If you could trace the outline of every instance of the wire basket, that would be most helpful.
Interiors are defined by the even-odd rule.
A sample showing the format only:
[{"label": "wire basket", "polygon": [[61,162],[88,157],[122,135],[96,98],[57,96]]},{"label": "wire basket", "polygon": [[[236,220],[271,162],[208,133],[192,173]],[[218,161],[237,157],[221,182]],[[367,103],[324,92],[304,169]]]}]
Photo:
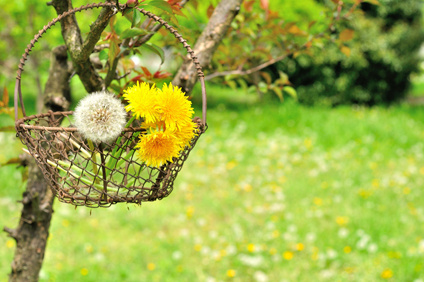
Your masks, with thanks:
[{"label": "wire basket", "polygon": [[[50,112],[26,117],[21,88],[21,75],[28,56],[31,50],[40,37],[52,26],[63,18],[80,11],[102,7],[117,7],[112,3],[98,3],[85,5],[65,12],[50,22],[37,34],[28,46],[20,62],[15,87],[15,124],[18,136],[23,144],[27,146],[30,154],[34,157],[48,184],[59,201],[77,206],[86,206],[91,208],[102,207],[108,207],[119,202],[141,204],[142,202],[160,200],[172,193],[174,182],[189,154],[200,137],[207,129],[206,120],[206,92],[203,73],[199,63],[192,49],[176,30],[159,17],[141,8],[136,8],[143,14],[166,27],[182,44],[187,50],[196,68],[202,87],[202,119],[196,117],[193,121],[197,124],[196,133],[190,142],[172,162],[167,162],[159,167],[150,167],[136,157],[135,148],[138,138],[146,130],[134,123],[129,127],[124,129],[114,142],[103,142],[98,145],[89,144],[72,124],[73,111],[59,112]],[[18,119],[18,99],[21,106],[23,118]],[[61,123],[71,125],[67,127],[61,127]],[[125,9],[126,5],[120,5],[120,9]]]}]

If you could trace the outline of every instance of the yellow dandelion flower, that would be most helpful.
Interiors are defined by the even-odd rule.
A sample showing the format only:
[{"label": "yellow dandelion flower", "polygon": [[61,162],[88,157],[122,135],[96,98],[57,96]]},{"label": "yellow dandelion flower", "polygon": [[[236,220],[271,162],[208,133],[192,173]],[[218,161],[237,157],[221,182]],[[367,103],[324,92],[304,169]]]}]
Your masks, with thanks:
[{"label": "yellow dandelion flower", "polygon": [[168,87],[165,83],[162,90],[158,90],[157,103],[156,110],[158,110],[161,116],[161,118],[165,123],[168,129],[174,131],[175,129],[179,129],[184,125],[191,122],[191,118],[194,113],[191,103],[184,94],[179,87],[173,87],[171,82]]},{"label": "yellow dandelion flower", "polygon": [[287,252],[284,252],[282,256],[283,256],[284,259],[288,260],[292,260],[294,256],[295,255],[291,252],[289,251],[285,251]]},{"label": "yellow dandelion flower", "polygon": [[254,252],[256,247],[255,246],[255,245],[251,243],[247,245],[247,250],[250,252]]},{"label": "yellow dandelion flower", "polygon": [[159,121],[151,122],[143,122],[141,126],[141,127],[146,128],[159,129],[165,132],[166,128],[164,121],[157,120]]},{"label": "yellow dandelion flower", "polygon": [[203,247],[199,244],[196,244],[194,247],[195,251],[199,252],[202,248]]},{"label": "yellow dandelion flower", "polygon": [[80,272],[81,274],[81,275],[85,276],[88,275],[89,272],[88,269],[84,268],[82,268]]},{"label": "yellow dandelion flower", "polygon": [[227,276],[231,278],[236,276],[236,271],[233,269],[231,269],[227,271]]},{"label": "yellow dandelion flower", "polygon": [[303,243],[297,243],[296,245],[296,249],[297,251],[301,251],[304,250],[305,247]]},{"label": "yellow dandelion flower", "polygon": [[274,248],[271,248],[269,251],[269,252],[271,255],[275,255],[277,252],[278,251]]},{"label": "yellow dandelion flower", "polygon": [[180,140],[182,144],[182,149],[186,146],[190,146],[190,142],[197,133],[197,124],[190,120],[180,125],[179,130],[174,131],[175,136]]},{"label": "yellow dandelion flower", "polygon": [[15,246],[15,241],[14,241],[11,239],[6,242],[6,246],[9,248],[11,248]]},{"label": "yellow dandelion flower", "polygon": [[386,269],[381,273],[381,277],[384,279],[388,279],[393,277],[393,271],[390,269]]},{"label": "yellow dandelion flower", "polygon": [[123,97],[127,100],[129,104],[125,108],[127,112],[132,111],[134,115],[138,118],[142,117],[146,123],[153,123],[159,120],[159,113],[156,108],[157,104],[157,95],[158,91],[154,85],[150,88],[149,84],[144,82],[142,83],[137,82],[137,84],[132,87],[128,88],[124,91]]},{"label": "yellow dandelion flower", "polygon": [[345,246],[343,249],[343,251],[347,254],[349,254],[352,250],[353,249],[349,246]]},{"label": "yellow dandelion flower", "polygon": [[153,271],[156,267],[157,266],[153,263],[148,263],[147,268],[149,269],[147,270]]},{"label": "yellow dandelion flower", "polygon": [[140,139],[139,143],[135,147],[140,149],[136,152],[138,152],[138,156],[141,160],[145,161],[147,166],[159,167],[164,164],[168,161],[172,162],[172,157],[178,157],[180,149],[180,143],[178,139],[172,133],[160,131],[150,131],[150,134],[143,135]]},{"label": "yellow dandelion flower", "polygon": [[348,221],[349,223],[349,218],[345,216],[337,216],[336,219],[336,223],[341,226],[343,226],[347,225]]}]

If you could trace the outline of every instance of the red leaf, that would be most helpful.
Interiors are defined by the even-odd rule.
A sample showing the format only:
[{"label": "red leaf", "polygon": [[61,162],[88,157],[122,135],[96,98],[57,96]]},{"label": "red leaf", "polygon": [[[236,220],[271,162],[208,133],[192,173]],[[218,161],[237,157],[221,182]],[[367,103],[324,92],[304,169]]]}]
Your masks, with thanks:
[{"label": "red leaf", "polygon": [[152,75],[146,67],[141,67],[141,68],[146,75],[147,78],[152,77]]},{"label": "red leaf", "polygon": [[244,2],[244,7],[248,12],[252,12],[253,8],[253,4],[255,3],[255,0],[249,0],[251,1]]},{"label": "red leaf", "polygon": [[107,34],[104,40],[102,41],[106,41],[109,40],[112,35],[112,33],[111,32],[107,32]]},{"label": "red leaf", "polygon": [[8,91],[5,85],[3,92],[3,104],[6,108],[8,106],[9,100]]},{"label": "red leaf", "polygon": [[209,19],[211,17],[213,13],[215,8],[214,7],[211,3],[207,10],[207,15]]},{"label": "red leaf", "polygon": [[265,10],[266,15],[266,19],[268,20],[269,12],[270,12],[269,7],[269,0],[260,0],[261,6],[261,8]]},{"label": "red leaf", "polygon": [[142,81],[141,78],[145,76],[142,74],[140,75],[136,76],[130,80],[134,82],[141,81]]},{"label": "red leaf", "polygon": [[182,7],[177,3],[177,4],[171,6],[172,10],[175,15],[179,15],[185,17],[184,13],[181,10]]},{"label": "red leaf", "polygon": [[112,32],[109,42],[109,51],[108,56],[109,54],[109,59],[110,65],[112,65],[114,60],[116,59],[120,52],[120,49],[119,45],[120,41],[116,33],[114,32]]},{"label": "red leaf", "polygon": [[269,0],[260,0],[261,6],[261,8],[265,10],[266,11],[270,10],[269,9]]},{"label": "red leaf", "polygon": [[167,0],[168,4],[172,5],[170,6],[174,5],[178,5],[179,7],[181,0]]},{"label": "red leaf", "polygon": [[156,71],[153,76],[153,78],[159,79],[163,79],[168,77],[172,75],[172,74],[168,72]]}]

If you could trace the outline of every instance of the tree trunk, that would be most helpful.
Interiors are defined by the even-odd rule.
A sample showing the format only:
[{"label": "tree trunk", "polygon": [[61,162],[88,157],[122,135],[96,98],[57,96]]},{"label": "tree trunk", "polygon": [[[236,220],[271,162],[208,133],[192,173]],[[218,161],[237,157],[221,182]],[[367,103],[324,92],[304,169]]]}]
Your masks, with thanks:
[{"label": "tree trunk", "polygon": [[[206,27],[199,37],[193,49],[199,61],[202,68],[206,68],[210,63],[213,55],[219,45],[224,37],[231,23],[240,10],[240,6],[243,0],[222,0],[215,9]],[[181,87],[184,92],[190,93],[198,78],[196,69],[188,55],[174,78],[171,84]]]},{"label": "tree trunk", "polygon": [[[13,261],[11,266],[12,270],[9,279],[10,282],[31,282],[38,281],[39,273],[44,257],[46,244],[49,233],[49,228],[53,210],[52,206],[54,198],[52,191],[49,189],[41,171],[36,164],[34,158],[30,157],[27,159],[28,167],[28,179],[27,188],[23,195],[22,203],[23,207],[19,224],[16,229],[12,229],[5,227],[4,229],[11,237],[15,239],[17,244]],[[49,76],[44,93],[45,106],[44,110],[67,110],[69,107],[70,90],[68,81],[70,77],[70,73],[67,60],[67,50],[65,46],[59,46],[52,50],[51,64]]]},{"label": "tree trunk", "polygon": [[[52,213],[52,206],[54,198],[34,160],[30,157],[29,164],[29,176],[27,188],[23,195],[23,208],[19,225],[16,229],[4,228],[7,233],[16,240],[17,244],[9,282],[29,282],[38,281],[39,272],[42,266]],[[49,76],[44,95],[45,110],[61,111],[69,109],[70,93],[69,83],[70,73],[67,58],[67,50],[71,55],[75,68],[87,90],[99,90],[102,81],[89,63],[89,55],[111,15],[109,9],[103,9],[97,21],[93,23],[90,37],[83,44],[75,17],[69,17],[61,21],[62,29],[62,34],[68,46],[69,50],[64,46],[54,48]],[[203,68],[209,65],[213,54],[225,35],[232,21],[239,11],[242,0],[222,0],[216,8],[206,28],[198,39],[194,50]],[[182,87],[187,93],[191,91],[197,79],[197,71],[188,56],[174,79],[173,84]],[[58,14],[71,7],[71,0],[51,0]]]}]

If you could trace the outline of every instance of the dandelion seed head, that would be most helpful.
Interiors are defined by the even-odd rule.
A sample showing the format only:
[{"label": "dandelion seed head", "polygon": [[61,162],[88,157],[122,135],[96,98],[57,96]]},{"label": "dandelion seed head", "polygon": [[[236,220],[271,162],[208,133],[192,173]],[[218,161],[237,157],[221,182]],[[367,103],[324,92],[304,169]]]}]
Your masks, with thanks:
[{"label": "dandelion seed head", "polygon": [[269,281],[268,277],[264,272],[260,271],[255,271],[254,275],[253,276],[255,280],[255,281],[260,282],[267,282]]},{"label": "dandelion seed head", "polygon": [[74,113],[75,125],[79,132],[86,138],[94,142],[112,142],[120,135],[124,128],[126,123],[126,112],[124,107],[120,100],[112,93],[103,91],[90,94],[81,100],[77,106]]}]

